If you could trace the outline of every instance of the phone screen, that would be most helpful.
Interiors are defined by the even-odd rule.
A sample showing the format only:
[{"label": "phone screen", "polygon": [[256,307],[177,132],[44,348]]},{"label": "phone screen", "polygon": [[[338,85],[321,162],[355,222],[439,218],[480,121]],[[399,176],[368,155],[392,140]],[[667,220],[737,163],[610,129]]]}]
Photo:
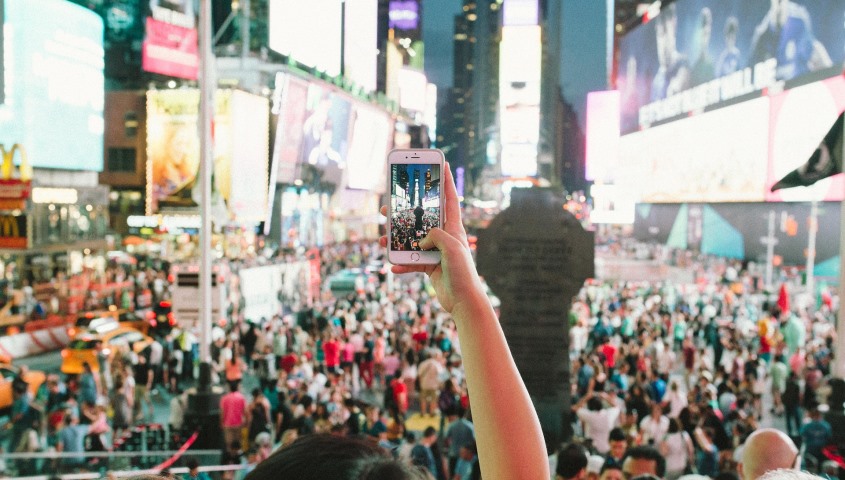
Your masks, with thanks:
[{"label": "phone screen", "polygon": [[433,228],[440,227],[441,210],[440,191],[441,164],[419,163],[392,164],[390,170],[391,236],[388,243],[392,251],[420,251],[419,242]]}]

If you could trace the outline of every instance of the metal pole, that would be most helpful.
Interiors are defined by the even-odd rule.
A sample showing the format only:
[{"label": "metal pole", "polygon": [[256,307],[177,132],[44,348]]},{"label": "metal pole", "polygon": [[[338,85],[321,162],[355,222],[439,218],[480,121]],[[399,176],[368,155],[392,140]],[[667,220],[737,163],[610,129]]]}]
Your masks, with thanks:
[{"label": "metal pole", "polygon": [[774,235],[775,229],[776,214],[773,210],[769,212],[768,227],[768,235],[763,240],[767,247],[765,278],[766,289],[771,291],[773,279],[773,272],[774,250],[777,240]]},{"label": "metal pole", "polygon": [[251,13],[250,0],[240,0],[241,8],[241,23],[240,27],[241,37],[241,64],[243,69],[244,63],[250,52],[250,44],[251,40],[250,35],[250,23]]},{"label": "metal pole", "polygon": [[201,255],[199,268],[200,272],[200,299],[199,324],[200,362],[210,364],[211,318],[211,279],[212,271],[211,238],[212,231],[211,218],[211,186],[214,161],[213,150],[212,126],[216,85],[212,44],[211,0],[201,0],[199,32],[200,68],[199,82],[200,92],[200,123],[199,127],[200,137],[200,209],[201,225],[199,238]]},{"label": "metal pole", "polygon": [[808,236],[807,261],[806,266],[806,290],[809,297],[809,312],[815,312],[815,297],[814,270],[816,251],[817,224],[818,214],[818,201],[812,200],[808,228],[809,229]]}]

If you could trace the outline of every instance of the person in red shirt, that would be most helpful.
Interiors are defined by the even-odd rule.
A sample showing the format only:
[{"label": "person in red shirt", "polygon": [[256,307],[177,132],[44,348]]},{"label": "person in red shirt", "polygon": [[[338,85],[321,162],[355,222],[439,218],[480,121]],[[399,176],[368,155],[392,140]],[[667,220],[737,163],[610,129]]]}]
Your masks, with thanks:
[{"label": "person in red shirt", "polygon": [[322,345],[327,371],[336,371],[340,366],[340,350],[341,346],[335,335],[331,335]]},{"label": "person in red shirt", "polygon": [[605,358],[604,362],[607,369],[609,371],[613,369],[615,365],[617,349],[611,342],[609,337],[605,337],[600,349]]},{"label": "person in red shirt", "polygon": [[394,401],[398,410],[403,416],[407,413],[409,405],[408,394],[408,390],[402,374],[400,373],[390,382],[393,392]]}]

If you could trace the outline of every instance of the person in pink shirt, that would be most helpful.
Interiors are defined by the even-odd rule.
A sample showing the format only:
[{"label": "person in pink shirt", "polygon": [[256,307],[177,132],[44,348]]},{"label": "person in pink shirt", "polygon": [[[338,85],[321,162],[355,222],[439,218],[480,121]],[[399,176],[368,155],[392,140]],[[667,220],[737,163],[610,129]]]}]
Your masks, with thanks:
[{"label": "person in pink shirt", "polygon": [[245,397],[238,389],[238,384],[229,383],[230,392],[222,397],[220,403],[220,412],[221,426],[223,431],[225,444],[228,448],[234,442],[240,442],[243,428],[249,424],[249,416],[248,405]]}]

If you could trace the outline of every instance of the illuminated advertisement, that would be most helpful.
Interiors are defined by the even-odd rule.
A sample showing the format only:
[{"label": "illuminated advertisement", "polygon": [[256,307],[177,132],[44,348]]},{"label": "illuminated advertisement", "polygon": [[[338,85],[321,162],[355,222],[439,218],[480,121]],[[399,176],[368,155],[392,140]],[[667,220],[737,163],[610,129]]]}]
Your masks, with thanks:
[{"label": "illuminated advertisement", "polygon": [[3,50],[5,104],[0,105],[0,143],[9,146],[16,144],[25,145],[30,165],[37,168],[101,171],[103,167],[103,115],[105,91],[104,78],[103,22],[100,16],[88,9],[63,0],[5,0],[5,16]]},{"label": "illuminated advertisement", "polygon": [[[267,155],[269,108],[265,99],[239,91],[219,90],[215,96],[214,169],[214,191],[227,203],[229,211],[240,222],[260,221],[264,219],[267,202]],[[149,214],[164,208],[196,207],[194,186],[199,172],[200,148],[197,126],[199,113],[199,91],[191,89],[155,90],[147,92],[147,158]]]},{"label": "illuminated advertisement", "polygon": [[392,134],[391,119],[387,114],[377,109],[361,105],[356,107],[354,113],[354,120],[348,157],[348,170],[347,187],[353,189],[359,189],[382,193],[385,189],[385,164]]},{"label": "illuminated advertisement", "polygon": [[368,92],[376,91],[377,86],[377,64],[378,0],[355,0],[345,2],[344,17],[344,76]]},{"label": "illuminated advertisement", "polygon": [[325,72],[333,77],[340,74],[342,18],[342,2],[335,0],[269,0],[269,47],[283,55],[289,56],[298,62]]},{"label": "illuminated advertisement", "polygon": [[195,0],[149,0],[150,11],[153,18],[159,21],[174,25],[178,25],[187,28],[195,28],[197,13],[194,8]]},{"label": "illuminated advertisement", "polygon": [[600,91],[588,93],[587,98],[586,133],[586,169],[585,178],[591,182],[598,178],[608,181],[613,181],[612,176],[618,160],[619,124],[617,120],[619,116],[619,91]]},{"label": "illuminated advertisement", "polygon": [[399,99],[399,104],[401,108],[416,112],[425,112],[427,99],[427,79],[424,73],[421,71],[409,68],[403,68],[398,71]]},{"label": "illuminated advertisement", "polygon": [[418,0],[391,0],[389,3],[389,13],[388,28],[407,31],[418,30],[420,21],[420,6]]},{"label": "illuminated advertisement", "polygon": [[332,89],[325,88],[313,83],[309,85],[304,121],[302,125],[303,134],[300,149],[299,163],[303,182],[311,184],[325,182],[335,185],[340,185],[343,178],[349,145],[348,137],[351,105],[345,96],[339,94]]},{"label": "illuminated advertisement", "polygon": [[266,98],[235,90],[222,90],[217,93],[217,102],[219,110],[215,111],[215,137],[214,154],[215,158],[214,177],[215,189],[226,203],[231,216],[241,223],[257,223],[264,220],[266,216],[268,184],[269,107]]},{"label": "illuminated advertisement", "polygon": [[142,47],[142,67],[144,71],[192,80],[196,80],[198,76],[199,62],[197,30],[167,23],[148,17],[146,21],[146,35]]},{"label": "illuminated advertisement", "polygon": [[200,152],[198,129],[199,92],[195,90],[155,90],[147,92],[147,159],[148,181],[148,200],[151,205],[150,213],[157,212],[161,206],[197,206],[192,197],[192,190],[199,170]]},{"label": "illuminated advertisement", "polygon": [[5,74],[4,51],[4,19],[5,13],[4,0],[0,0],[0,106],[5,102]]},{"label": "illuminated advertisement", "polygon": [[845,36],[845,3],[826,0],[791,0],[740,2],[733,0],[682,0],[664,7],[657,17],[627,34],[622,40],[620,48],[618,87],[621,92],[621,131],[625,134],[705,111],[761,96],[771,90],[782,90],[840,75],[845,57],[842,41]]},{"label": "illuminated advertisement", "polygon": [[275,112],[279,117],[277,124],[273,155],[276,168],[276,183],[292,183],[297,179],[301,145],[304,132],[302,126],[304,122],[308,89],[308,82],[299,78],[284,74],[279,74],[276,78],[279,103]]},{"label": "illuminated advertisement", "polygon": [[539,26],[503,27],[500,51],[500,75],[501,162],[502,176],[535,176],[537,172],[537,147],[539,140],[540,113],[541,57],[541,31]]},{"label": "illuminated advertisement", "polygon": [[613,178],[605,182],[627,187],[641,202],[746,202],[763,200],[766,178],[769,106],[767,97],[692,117],[683,122],[675,122],[621,137],[619,147],[620,158]]},{"label": "illuminated advertisement", "polygon": [[539,9],[538,0],[505,0],[503,10],[503,26],[532,26],[538,24],[539,16]]}]

